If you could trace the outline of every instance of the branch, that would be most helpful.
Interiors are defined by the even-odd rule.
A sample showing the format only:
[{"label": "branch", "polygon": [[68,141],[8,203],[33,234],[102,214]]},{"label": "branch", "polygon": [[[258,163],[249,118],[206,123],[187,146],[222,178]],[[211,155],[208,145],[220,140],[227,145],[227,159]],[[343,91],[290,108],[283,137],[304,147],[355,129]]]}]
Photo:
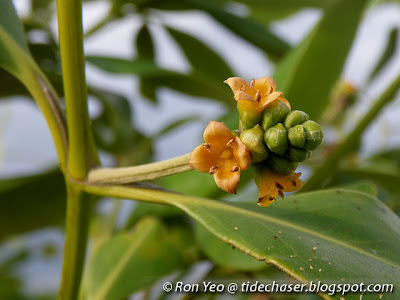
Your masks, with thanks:
[{"label": "branch", "polygon": [[190,153],[182,156],[159,162],[136,166],[123,168],[106,168],[94,169],[89,172],[88,178],[89,184],[123,184],[141,181],[150,180],[191,170],[189,163]]}]

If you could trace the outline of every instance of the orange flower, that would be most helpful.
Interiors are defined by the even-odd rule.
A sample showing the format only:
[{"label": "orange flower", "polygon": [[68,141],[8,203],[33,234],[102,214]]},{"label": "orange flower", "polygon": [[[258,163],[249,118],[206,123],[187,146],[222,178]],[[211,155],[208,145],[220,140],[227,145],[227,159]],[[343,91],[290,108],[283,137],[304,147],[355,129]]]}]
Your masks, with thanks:
[{"label": "orange flower", "polygon": [[290,103],[281,95],[284,93],[276,91],[276,83],[272,77],[267,76],[252,80],[249,86],[244,79],[237,77],[231,77],[224,81],[224,82],[228,84],[232,90],[234,94],[234,98],[244,109],[259,112],[259,113],[263,111],[267,105],[276,100],[280,100],[286,103],[290,107]]},{"label": "orange flower", "polygon": [[291,192],[296,191],[302,188],[305,183],[300,179],[301,173],[294,172],[289,175],[281,175],[274,172],[267,166],[255,166],[253,170],[254,172],[254,179],[259,190],[259,196],[258,205],[262,207],[266,207],[276,200],[278,194],[283,200],[284,196],[283,192]]},{"label": "orange flower", "polygon": [[221,189],[229,193],[236,193],[236,188],[240,178],[241,170],[247,170],[251,164],[251,154],[245,145],[241,142],[240,138],[234,136],[224,123],[215,121],[210,121],[203,134],[205,143],[194,149],[190,158],[190,166],[200,172],[207,172],[213,175],[216,183]]}]

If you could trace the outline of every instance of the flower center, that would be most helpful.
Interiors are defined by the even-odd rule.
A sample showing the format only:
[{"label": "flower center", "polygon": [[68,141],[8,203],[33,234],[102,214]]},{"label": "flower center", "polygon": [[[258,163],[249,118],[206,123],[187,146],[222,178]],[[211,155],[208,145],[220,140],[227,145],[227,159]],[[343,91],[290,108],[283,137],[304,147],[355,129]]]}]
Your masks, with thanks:
[{"label": "flower center", "polygon": [[233,155],[233,153],[231,149],[225,149],[220,156],[220,158],[224,159],[228,159],[232,157]]}]

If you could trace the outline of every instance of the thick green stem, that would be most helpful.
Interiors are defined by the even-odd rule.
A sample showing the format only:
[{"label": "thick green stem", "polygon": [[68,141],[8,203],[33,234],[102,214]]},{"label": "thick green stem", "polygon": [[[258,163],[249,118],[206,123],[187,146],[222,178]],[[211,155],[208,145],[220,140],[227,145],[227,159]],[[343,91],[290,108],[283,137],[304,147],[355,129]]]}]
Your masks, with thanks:
[{"label": "thick green stem", "polygon": [[159,162],[136,166],[121,168],[108,168],[94,169],[89,172],[88,181],[92,184],[125,184],[139,181],[152,180],[161,177],[180,173],[191,170],[189,163],[190,154],[186,154],[175,158]]},{"label": "thick green stem", "polygon": [[88,113],[87,100],[87,90],[85,78],[85,64],[83,46],[82,11],[81,0],[57,0],[57,10],[61,57],[66,107],[69,138],[68,169],[69,176],[80,181],[85,178],[90,167],[98,159],[95,151]]},{"label": "thick green stem", "polygon": [[317,168],[306,184],[301,190],[301,193],[319,188],[333,175],[339,166],[340,160],[345,157],[345,155],[354,150],[354,145],[357,145],[360,141],[362,134],[384,107],[393,100],[396,93],[400,86],[400,74],[381,96],[374,103],[369,110],[359,121],[351,133],[347,135],[334,151],[329,156],[321,166]]},{"label": "thick green stem", "polygon": [[68,184],[67,215],[66,220],[67,236],[64,248],[64,261],[62,273],[62,282],[58,299],[65,300],[78,299],[83,267],[84,267],[90,215],[91,209],[91,196],[82,191],[80,187]]},{"label": "thick green stem", "polygon": [[63,79],[67,117],[68,138],[69,138],[68,148],[67,171],[66,179],[68,188],[67,211],[66,238],[61,286],[59,295],[59,299],[78,299],[80,284],[84,266],[90,214],[90,202],[87,195],[81,190],[81,186],[76,185],[72,182],[85,180],[90,167],[98,161],[91,130],[87,104],[87,90],[85,78],[85,64],[83,48],[82,9],[82,0],[57,0],[57,11]]}]

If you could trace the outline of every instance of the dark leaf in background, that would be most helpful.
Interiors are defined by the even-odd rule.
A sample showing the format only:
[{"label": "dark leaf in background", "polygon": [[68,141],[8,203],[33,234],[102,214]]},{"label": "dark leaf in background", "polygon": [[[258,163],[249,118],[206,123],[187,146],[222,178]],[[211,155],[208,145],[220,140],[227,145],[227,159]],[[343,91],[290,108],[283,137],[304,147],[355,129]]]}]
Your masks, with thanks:
[{"label": "dark leaf in background", "polygon": [[302,42],[294,49],[289,54],[278,66],[274,77],[277,82],[279,92],[284,90],[284,95],[291,103],[294,109],[300,108],[308,113],[311,119],[317,119],[328,103],[328,97],[332,88],[339,78],[343,67],[352,44],[362,15],[369,2],[366,0],[355,0],[351,1],[343,0],[337,0],[325,9],[323,17]]},{"label": "dark leaf in background", "polygon": [[107,91],[94,88],[90,88],[89,92],[95,96],[100,102],[102,106],[102,111],[99,116],[92,120],[93,133],[97,146],[103,150],[113,154],[118,166],[134,165],[149,162],[153,154],[153,139],[142,134],[134,128],[132,117],[131,103],[124,96]]},{"label": "dark leaf in background", "polygon": [[0,80],[1,84],[0,89],[0,100],[4,100],[3,97],[7,97],[16,95],[21,96],[29,96],[29,93],[22,83],[9,73],[4,70],[5,69],[0,68]]},{"label": "dark leaf in background", "polygon": [[290,15],[299,11],[305,8],[323,8],[336,0],[278,0],[280,1],[272,0],[239,0],[239,2],[248,6],[251,12],[250,16],[263,24],[290,16]]},{"label": "dark leaf in background", "polygon": [[[147,25],[145,23],[137,34],[136,40],[137,58],[140,59],[148,60],[155,64],[155,52],[154,45],[151,34]],[[157,87],[151,79],[145,78],[141,78],[139,84],[140,93],[145,97],[153,102],[157,102],[157,94],[156,96]]]},{"label": "dark leaf in background", "polygon": [[222,57],[204,43],[196,38],[190,35],[174,29],[169,27],[166,27],[169,33],[174,39],[181,48],[183,52],[195,71],[199,72],[211,77],[215,78],[221,85],[223,81],[229,77],[234,76],[234,73],[229,66]]},{"label": "dark leaf in background", "polygon": [[172,241],[168,241],[168,232],[161,222],[153,218],[146,218],[137,223],[132,233],[123,232],[116,235],[106,242],[98,249],[94,255],[93,260],[88,271],[88,299],[102,300],[111,299],[122,299],[144,288],[148,287],[162,277],[185,265],[182,253],[176,249]]},{"label": "dark leaf in background", "polygon": [[174,219],[182,216],[185,214],[180,210],[172,206],[163,205],[143,202],[138,201],[125,226],[126,229],[130,229],[134,224],[144,217],[149,216],[156,217],[162,219]]},{"label": "dark leaf in background", "polygon": [[394,56],[396,48],[400,47],[399,46],[399,28],[395,28],[390,31],[390,32],[386,47],[379,60],[375,66],[369,77],[369,80],[371,80],[386,66],[390,59]]},{"label": "dark leaf in background", "polygon": [[111,73],[135,75],[145,78],[151,79],[155,86],[162,86],[170,88],[180,92],[194,96],[215,99],[224,103],[232,107],[236,104],[232,97],[231,91],[223,85],[223,84],[210,79],[201,74],[183,74],[178,72],[162,69],[150,62],[145,60],[137,60],[131,61],[117,58],[93,56],[90,56],[86,58],[88,62],[103,70]]},{"label": "dark leaf in background", "polygon": [[230,13],[216,6],[199,1],[195,1],[198,7],[206,12],[221,24],[245,40],[258,47],[264,51],[272,60],[278,60],[284,56],[290,49],[290,45],[271,32],[268,28],[259,24],[258,23],[247,18],[240,17]]},{"label": "dark leaf in background", "polygon": [[43,174],[26,177],[7,179],[0,180],[0,240],[13,235],[19,234],[49,226],[63,225],[65,210],[65,202],[66,196],[64,179],[61,172],[57,169]]}]

